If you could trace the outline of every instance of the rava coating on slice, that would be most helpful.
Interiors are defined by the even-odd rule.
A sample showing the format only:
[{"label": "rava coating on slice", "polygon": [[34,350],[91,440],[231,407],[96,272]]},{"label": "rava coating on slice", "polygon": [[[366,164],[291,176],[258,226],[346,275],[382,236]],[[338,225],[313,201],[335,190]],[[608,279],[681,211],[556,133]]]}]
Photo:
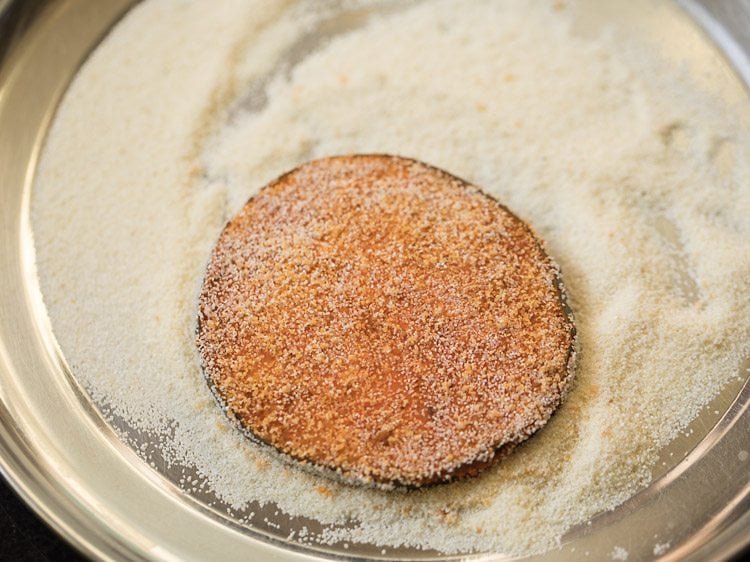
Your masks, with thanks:
[{"label": "rava coating on slice", "polygon": [[383,155],[347,155],[314,160],[289,172],[262,189],[226,226],[213,249],[200,295],[197,341],[205,376],[217,399],[247,435],[302,463],[350,481],[390,487],[417,487],[474,475],[543,426],[561,402],[571,380],[575,354],[575,327],[566,305],[559,270],[530,228],[510,211],[476,187],[437,168],[406,158]]}]

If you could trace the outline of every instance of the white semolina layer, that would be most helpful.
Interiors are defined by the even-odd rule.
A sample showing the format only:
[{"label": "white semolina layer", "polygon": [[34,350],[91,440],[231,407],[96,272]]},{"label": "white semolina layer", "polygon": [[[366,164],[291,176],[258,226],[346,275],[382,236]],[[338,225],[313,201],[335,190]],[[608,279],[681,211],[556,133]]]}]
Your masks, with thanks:
[{"label": "white semolina layer", "polygon": [[[32,199],[32,218],[41,286],[56,336],[73,372],[96,401],[138,429],[161,440],[165,461],[195,468],[207,490],[237,510],[252,501],[275,502],[282,511],[328,523],[360,522],[355,528],[328,528],[319,540],[367,541],[384,546],[408,545],[450,552],[487,549],[526,554],[554,547],[567,529],[621,503],[649,482],[659,451],[736,375],[750,343],[750,119],[747,105],[733,108],[697,87],[687,72],[661,61],[655,51],[614,33],[596,37],[571,31],[573,7],[556,2],[442,0],[390,9],[380,18],[346,20],[354,29],[322,44],[295,43],[319,18],[282,2],[237,0],[224,2],[145,1],[130,13],[91,56],[71,86],[57,114],[41,160]],[[326,155],[375,152],[415,157],[480,185],[532,225],[560,265],[577,321],[581,350],[574,388],[546,428],[482,477],[407,494],[344,486],[291,468],[241,438],[215,404],[200,372],[194,341],[196,301],[208,255],[226,220],[264,184],[303,161]],[[285,52],[294,64],[274,70]]]}]

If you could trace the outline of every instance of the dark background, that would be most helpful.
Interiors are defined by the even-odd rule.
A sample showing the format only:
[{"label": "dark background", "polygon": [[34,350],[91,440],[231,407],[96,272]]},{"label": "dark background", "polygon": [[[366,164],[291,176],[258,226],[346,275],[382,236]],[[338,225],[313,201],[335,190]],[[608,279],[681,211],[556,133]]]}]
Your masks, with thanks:
[{"label": "dark background", "polygon": [[0,475],[0,560],[4,561],[35,562],[83,562],[87,560],[60,538],[39,519],[17,496]]}]

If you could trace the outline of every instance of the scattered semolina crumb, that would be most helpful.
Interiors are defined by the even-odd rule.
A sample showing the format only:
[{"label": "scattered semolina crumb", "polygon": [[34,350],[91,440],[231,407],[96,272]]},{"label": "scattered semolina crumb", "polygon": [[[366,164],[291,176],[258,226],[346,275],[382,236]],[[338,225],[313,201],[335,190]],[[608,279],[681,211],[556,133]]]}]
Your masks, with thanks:
[{"label": "scattered semolina crumb", "polygon": [[[479,551],[527,554],[555,548],[566,530],[622,503],[649,483],[660,452],[738,372],[750,343],[750,119],[747,104],[734,108],[701,87],[698,79],[660,58],[658,49],[624,33],[584,33],[577,28],[577,2],[476,1],[442,0],[393,4],[370,18],[367,2],[348,2],[355,16],[339,19],[334,11],[271,1],[164,1],[139,3],[92,54],[71,85],[55,117],[35,176],[31,213],[40,283],[55,335],[73,373],[128,443],[149,463],[202,502],[246,525],[292,537],[283,527],[296,524],[299,543],[431,549],[448,553]],[[576,318],[581,350],[576,380],[567,400],[539,434],[480,478],[406,494],[345,486],[307,473],[263,452],[228,427],[202,378],[194,344],[196,300],[210,250],[226,222],[257,190],[284,171],[312,158],[348,153],[391,153],[426,161],[482,187],[534,227],[560,266]],[[321,42],[309,34],[318,27],[329,36]]]},{"label": "scattered semolina crumb", "polygon": [[619,546],[615,546],[611,552],[610,556],[613,560],[617,560],[624,561],[628,559],[629,553],[624,547]]}]

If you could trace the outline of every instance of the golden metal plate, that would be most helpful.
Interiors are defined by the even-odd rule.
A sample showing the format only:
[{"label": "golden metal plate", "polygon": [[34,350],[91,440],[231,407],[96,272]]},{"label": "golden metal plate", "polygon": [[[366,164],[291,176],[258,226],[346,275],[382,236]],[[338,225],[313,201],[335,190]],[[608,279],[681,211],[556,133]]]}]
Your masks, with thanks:
[{"label": "golden metal plate", "polygon": [[[133,0],[61,0],[54,2],[0,2],[0,288],[0,469],[17,491],[44,519],[87,555],[103,560],[307,560],[336,557],[384,557],[373,547],[311,549],[285,540],[294,521],[286,520],[280,529],[243,526],[209,508],[201,498],[191,497],[174,483],[167,468],[151,469],[123,443],[78,385],[56,343],[43,306],[35,271],[32,233],[29,221],[29,197],[39,153],[56,106],[79,65],[131,5]],[[648,488],[618,508],[565,535],[562,548],[534,558],[538,560],[609,559],[613,543],[625,546],[632,561],[659,558],[653,551],[654,536],[671,537],[670,549],[660,560],[725,559],[750,545],[750,411],[750,362],[746,362],[739,378],[703,411],[686,433],[663,452],[664,465]],[[619,0],[606,3],[607,10],[620,10],[628,25],[664,45],[664,52],[688,62],[696,73],[708,68],[716,79],[710,86],[736,102],[748,103],[748,92],[742,85],[750,83],[750,0],[682,0],[670,10],[649,10],[645,1],[636,4]],[[415,551],[390,549],[385,557],[424,559],[435,555]],[[582,1],[592,7],[591,26],[602,11],[600,0]],[[475,558],[508,559],[499,553]]]}]

